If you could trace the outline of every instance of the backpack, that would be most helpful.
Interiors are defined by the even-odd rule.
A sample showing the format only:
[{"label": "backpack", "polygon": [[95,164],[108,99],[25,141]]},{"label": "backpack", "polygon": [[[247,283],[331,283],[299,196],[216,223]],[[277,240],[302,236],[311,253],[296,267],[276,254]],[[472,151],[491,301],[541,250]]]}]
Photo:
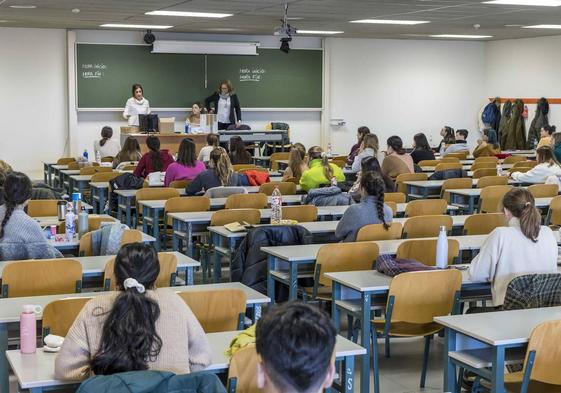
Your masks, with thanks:
[{"label": "backpack", "polygon": [[482,114],[482,119],[483,123],[488,124],[492,124],[495,122],[497,114],[497,107],[495,103],[491,102],[485,106],[484,110]]}]

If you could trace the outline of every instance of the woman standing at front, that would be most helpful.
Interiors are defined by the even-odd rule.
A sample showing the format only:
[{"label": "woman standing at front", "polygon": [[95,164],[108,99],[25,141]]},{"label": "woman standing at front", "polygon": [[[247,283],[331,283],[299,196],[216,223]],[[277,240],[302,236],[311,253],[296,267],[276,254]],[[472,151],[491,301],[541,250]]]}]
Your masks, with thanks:
[{"label": "woman standing at front", "polygon": [[234,125],[237,127],[241,124],[241,110],[239,100],[233,89],[231,82],[227,80],[221,82],[220,86],[217,92],[205,99],[205,106],[210,113],[217,113],[218,129],[221,130],[226,130],[229,126]]},{"label": "woman standing at front", "polygon": [[127,100],[125,108],[123,113],[123,117],[128,120],[128,126],[139,126],[139,119],[138,115],[147,115],[151,112],[148,100],[144,98],[143,93],[143,87],[139,84],[134,84],[132,87],[132,96]]}]

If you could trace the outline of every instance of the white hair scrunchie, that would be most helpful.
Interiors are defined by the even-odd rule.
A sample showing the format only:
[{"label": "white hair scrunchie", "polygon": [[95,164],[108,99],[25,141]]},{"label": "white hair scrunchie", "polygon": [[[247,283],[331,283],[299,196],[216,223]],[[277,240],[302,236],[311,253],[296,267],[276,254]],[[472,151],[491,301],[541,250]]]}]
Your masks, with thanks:
[{"label": "white hair scrunchie", "polygon": [[137,291],[142,294],[143,293],[145,292],[145,288],[144,285],[140,284],[136,279],[132,278],[127,278],[123,283],[125,290],[131,288],[136,288]]}]

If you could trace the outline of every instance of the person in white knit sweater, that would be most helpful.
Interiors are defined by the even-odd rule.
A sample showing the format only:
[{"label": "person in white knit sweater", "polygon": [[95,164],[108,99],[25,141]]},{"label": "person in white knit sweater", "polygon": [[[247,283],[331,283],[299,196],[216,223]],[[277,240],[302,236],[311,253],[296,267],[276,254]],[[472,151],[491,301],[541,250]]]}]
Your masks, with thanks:
[{"label": "person in white knit sweater", "polygon": [[493,306],[499,306],[503,304],[507,287],[511,280],[520,275],[535,273],[556,273],[558,251],[556,238],[549,227],[541,225],[541,213],[536,209],[534,199],[530,192],[523,188],[513,188],[503,198],[504,213],[508,221],[508,227],[499,227],[493,230],[483,244],[479,253],[472,261],[469,271],[470,280],[477,282],[491,282],[492,290]]},{"label": "person in white knit sweater", "polygon": [[132,87],[132,96],[127,100],[125,108],[123,113],[123,117],[128,120],[128,126],[139,126],[139,120],[138,115],[140,114],[147,115],[151,113],[149,102],[143,95],[143,87],[139,84],[134,84]]},{"label": "person in white knit sweater", "polygon": [[533,168],[525,173],[519,172],[514,172],[509,176],[514,180],[524,183],[545,183],[548,178],[552,176],[561,177],[561,167],[555,158],[552,148],[548,146],[544,146],[537,149],[536,153],[537,157],[536,158],[538,164]]}]

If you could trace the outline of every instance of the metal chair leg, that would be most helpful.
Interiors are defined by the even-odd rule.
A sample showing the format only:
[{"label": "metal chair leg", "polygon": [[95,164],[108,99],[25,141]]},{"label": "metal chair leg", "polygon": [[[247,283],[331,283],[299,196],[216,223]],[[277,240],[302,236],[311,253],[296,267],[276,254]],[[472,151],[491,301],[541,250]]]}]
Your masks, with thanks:
[{"label": "metal chair leg", "polygon": [[420,387],[423,388],[425,387],[426,374],[427,370],[428,360],[430,348],[430,343],[432,336],[433,335],[427,335],[429,336],[425,336],[425,342],[423,359],[422,374],[421,373]]},{"label": "metal chair leg", "polygon": [[353,316],[349,313],[347,313],[347,318],[348,328],[347,339],[352,340],[353,338],[354,326],[353,324],[354,320]]},{"label": "metal chair leg", "polygon": [[385,338],[385,356],[386,358],[390,358],[390,339],[389,335],[386,335]]}]

